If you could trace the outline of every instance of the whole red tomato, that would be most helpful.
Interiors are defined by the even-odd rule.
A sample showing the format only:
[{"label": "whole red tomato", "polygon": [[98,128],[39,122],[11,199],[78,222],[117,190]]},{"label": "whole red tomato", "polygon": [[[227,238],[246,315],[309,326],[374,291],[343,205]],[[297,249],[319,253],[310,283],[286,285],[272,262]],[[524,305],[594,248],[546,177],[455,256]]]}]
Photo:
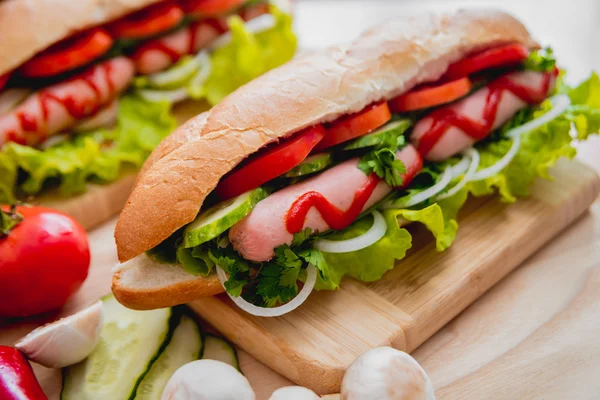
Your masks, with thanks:
[{"label": "whole red tomato", "polygon": [[85,230],[71,217],[56,211],[40,207],[18,206],[11,211],[6,207],[2,207],[0,218],[0,317],[17,317],[33,315],[61,308],[67,300],[81,285],[87,276],[90,262],[90,252]]}]

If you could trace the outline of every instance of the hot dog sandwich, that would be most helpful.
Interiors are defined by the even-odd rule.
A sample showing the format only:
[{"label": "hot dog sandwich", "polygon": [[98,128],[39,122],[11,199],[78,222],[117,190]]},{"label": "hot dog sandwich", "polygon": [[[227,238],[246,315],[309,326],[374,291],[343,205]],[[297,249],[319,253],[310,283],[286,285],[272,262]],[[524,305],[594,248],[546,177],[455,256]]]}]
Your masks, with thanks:
[{"label": "hot dog sandwich", "polygon": [[113,293],[126,306],[139,309],[163,307],[226,291],[236,304],[253,315],[278,316],[300,305],[312,290],[336,289],[345,275],[364,281],[376,281],[406,255],[412,235],[402,226],[409,222],[422,223],[431,231],[441,252],[453,243],[458,227],[456,216],[468,196],[498,195],[507,202],[524,195],[536,176],[547,177],[549,167],[561,156],[574,157],[573,134],[580,140],[600,130],[600,82],[596,74],[576,88],[568,87],[550,49],[542,49],[519,21],[501,11],[463,11],[446,14],[421,14],[397,18],[370,29],[349,45],[303,55],[236,90],[212,110],[196,117],[170,135],[149,158],[114,231],[120,260],[113,277]]},{"label": "hot dog sandwich", "polygon": [[[156,145],[176,127],[177,121],[204,110],[247,81],[292,58],[295,48],[290,16],[266,1],[164,0],[92,1],[38,1],[12,0],[0,3],[0,203],[11,203],[20,200],[49,205],[70,213],[88,228],[100,222],[121,209],[135,179],[135,174],[127,172],[137,170]],[[202,102],[181,104],[173,111],[172,105],[187,99],[202,100]],[[89,183],[102,183],[86,193]]]}]

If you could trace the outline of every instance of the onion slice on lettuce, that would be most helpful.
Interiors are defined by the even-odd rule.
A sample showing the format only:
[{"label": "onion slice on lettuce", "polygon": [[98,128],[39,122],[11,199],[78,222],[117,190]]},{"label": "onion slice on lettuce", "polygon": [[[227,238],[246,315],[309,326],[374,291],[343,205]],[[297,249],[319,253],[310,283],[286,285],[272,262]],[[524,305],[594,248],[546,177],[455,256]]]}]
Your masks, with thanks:
[{"label": "onion slice on lettuce", "polygon": [[[226,291],[227,294],[232,301],[239,307],[246,312],[252,315],[262,317],[277,317],[289,313],[304,303],[312,291],[314,289],[317,277],[317,270],[313,265],[309,264],[306,269],[307,273],[306,281],[298,294],[290,301],[280,306],[270,308],[260,307],[246,301],[240,295],[239,297],[233,296]],[[225,287],[225,283],[228,278],[226,272],[218,266],[216,266],[217,273],[222,285]]]},{"label": "onion slice on lettuce", "polygon": [[337,240],[319,239],[314,243],[314,247],[318,250],[330,253],[344,253],[356,251],[363,249],[372,245],[381,239],[385,235],[387,228],[386,222],[381,213],[377,211],[372,211],[373,221],[371,228],[361,235],[350,239],[335,241]]}]

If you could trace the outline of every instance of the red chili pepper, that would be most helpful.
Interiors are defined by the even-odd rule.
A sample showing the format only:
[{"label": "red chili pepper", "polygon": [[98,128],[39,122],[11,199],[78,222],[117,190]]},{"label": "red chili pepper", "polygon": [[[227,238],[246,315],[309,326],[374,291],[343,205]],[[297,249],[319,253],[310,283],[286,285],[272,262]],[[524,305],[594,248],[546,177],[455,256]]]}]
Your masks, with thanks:
[{"label": "red chili pepper", "polygon": [[32,367],[23,355],[17,349],[7,346],[0,346],[0,399],[5,400],[48,400],[35,376]]}]

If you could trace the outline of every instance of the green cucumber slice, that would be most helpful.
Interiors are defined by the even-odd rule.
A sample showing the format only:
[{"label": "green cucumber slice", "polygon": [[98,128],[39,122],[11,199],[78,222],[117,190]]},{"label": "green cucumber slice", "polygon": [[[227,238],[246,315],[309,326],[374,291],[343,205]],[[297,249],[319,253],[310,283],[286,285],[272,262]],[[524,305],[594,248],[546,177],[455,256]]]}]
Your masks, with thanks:
[{"label": "green cucumber slice", "polygon": [[387,143],[396,143],[399,148],[404,143],[404,139],[402,135],[412,124],[411,120],[405,119],[391,122],[368,134],[351,141],[343,147],[343,150],[352,150],[375,146]]},{"label": "green cucumber slice", "polygon": [[285,177],[292,178],[299,177],[314,173],[323,170],[333,164],[333,159],[331,153],[322,153],[308,156],[304,161],[293,168],[285,174]]},{"label": "green cucumber slice", "polygon": [[183,237],[184,241],[184,247],[188,248],[200,245],[216,237],[228,229],[247,215],[256,205],[260,201],[268,196],[268,192],[262,188],[258,188],[247,192],[235,198],[219,203],[205,211],[201,212],[192,223],[185,228]]},{"label": "green cucumber slice", "polygon": [[207,359],[220,361],[229,364],[241,372],[237,355],[235,348],[222,338],[205,332],[204,337],[204,348],[202,356],[202,359]]},{"label": "green cucumber slice", "polygon": [[195,321],[184,315],[175,329],[171,339],[163,351],[153,364],[148,372],[144,377],[137,388],[135,396],[135,400],[160,400],[164,389],[168,381],[178,368],[192,361],[199,359],[203,342],[201,333]]},{"label": "green cucumber slice", "polygon": [[101,330],[99,342],[93,352],[84,361],[63,369],[63,388],[60,399],[93,400],[108,399],[115,400],[131,398],[138,384],[152,363],[160,353],[169,335],[172,312],[170,308],[147,311],[136,311],[128,309],[118,303],[113,296],[103,298],[103,306],[104,322]]}]

